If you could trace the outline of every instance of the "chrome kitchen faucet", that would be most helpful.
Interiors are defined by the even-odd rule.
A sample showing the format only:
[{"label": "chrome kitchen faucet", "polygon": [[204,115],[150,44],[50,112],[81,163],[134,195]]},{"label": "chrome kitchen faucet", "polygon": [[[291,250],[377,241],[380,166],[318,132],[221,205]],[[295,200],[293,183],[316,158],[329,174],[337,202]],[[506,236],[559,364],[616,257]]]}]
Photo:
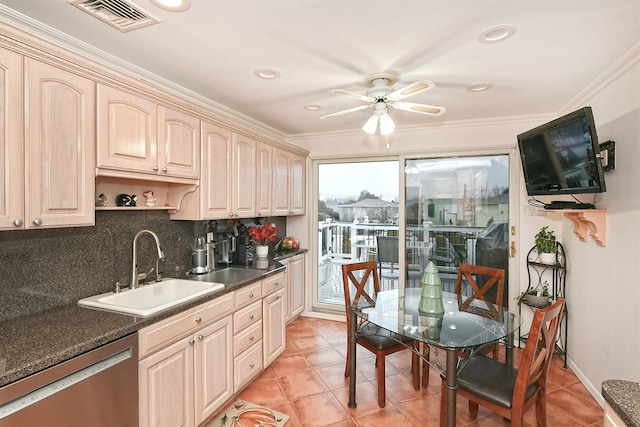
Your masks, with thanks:
[{"label": "chrome kitchen faucet", "polygon": [[132,269],[130,283],[130,289],[136,289],[139,284],[139,280],[147,277],[153,270],[153,268],[147,273],[142,273],[138,274],[137,261],[137,241],[140,235],[147,233],[151,235],[154,239],[156,244],[158,258],[156,260],[156,280],[159,281],[160,279],[160,275],[158,269],[158,261],[164,260],[165,256],[161,248],[158,236],[152,231],[144,229],[137,233],[133,240],[132,259]]}]

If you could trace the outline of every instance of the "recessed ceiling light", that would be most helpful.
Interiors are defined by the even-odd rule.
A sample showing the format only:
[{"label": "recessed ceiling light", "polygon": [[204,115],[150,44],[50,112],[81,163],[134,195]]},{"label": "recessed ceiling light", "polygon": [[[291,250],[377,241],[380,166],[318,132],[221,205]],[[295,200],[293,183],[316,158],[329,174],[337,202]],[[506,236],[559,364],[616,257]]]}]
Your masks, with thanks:
[{"label": "recessed ceiling light", "polygon": [[503,41],[509,38],[516,32],[516,28],[512,25],[508,24],[502,24],[487,28],[481,32],[478,37],[478,41],[482,43],[494,43],[498,42]]},{"label": "recessed ceiling light", "polygon": [[480,92],[488,90],[493,87],[493,83],[483,82],[479,82],[481,83],[476,83],[469,85],[466,89],[471,92]]},{"label": "recessed ceiling light", "polygon": [[187,10],[191,4],[191,0],[150,0],[152,3],[161,8],[170,11],[179,12]]},{"label": "recessed ceiling light", "polygon": [[322,108],[320,105],[316,104],[307,104],[309,105],[304,105],[304,107],[303,108],[310,111],[316,111],[321,109]]},{"label": "recessed ceiling light", "polygon": [[257,77],[265,79],[274,79],[280,77],[281,75],[280,71],[274,68],[270,68],[266,67],[264,68],[257,69],[253,72]]}]

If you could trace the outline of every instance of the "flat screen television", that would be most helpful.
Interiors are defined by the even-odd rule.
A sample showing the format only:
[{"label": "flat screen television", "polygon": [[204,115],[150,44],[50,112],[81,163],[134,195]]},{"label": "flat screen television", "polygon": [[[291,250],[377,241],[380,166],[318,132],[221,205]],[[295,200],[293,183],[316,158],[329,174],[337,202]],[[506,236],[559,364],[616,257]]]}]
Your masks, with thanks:
[{"label": "flat screen television", "polygon": [[591,108],[585,107],[530,130],[517,136],[527,192],[528,196],[588,193],[600,193],[606,191],[597,133]]}]

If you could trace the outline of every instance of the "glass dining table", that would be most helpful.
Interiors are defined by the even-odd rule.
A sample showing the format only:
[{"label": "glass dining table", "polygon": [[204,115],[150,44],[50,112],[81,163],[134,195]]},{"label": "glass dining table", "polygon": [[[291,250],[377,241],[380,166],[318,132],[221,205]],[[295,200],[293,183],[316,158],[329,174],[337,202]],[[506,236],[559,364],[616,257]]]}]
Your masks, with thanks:
[{"label": "glass dining table", "polygon": [[[350,367],[349,388],[349,407],[356,408],[356,341],[365,323],[373,324],[407,338],[429,345],[436,357],[432,357],[427,362],[445,378],[446,386],[447,417],[446,426],[456,426],[456,403],[457,373],[460,349],[472,354],[484,345],[505,339],[506,343],[506,363],[513,364],[513,336],[520,326],[520,315],[502,307],[454,293],[442,292],[443,296],[444,313],[440,315],[422,313],[418,310],[421,294],[421,288],[406,288],[378,292],[375,304],[363,303],[349,307],[351,329],[349,335]],[[408,345],[410,349],[423,357],[420,345]],[[438,350],[444,350],[446,361],[440,359]]]}]

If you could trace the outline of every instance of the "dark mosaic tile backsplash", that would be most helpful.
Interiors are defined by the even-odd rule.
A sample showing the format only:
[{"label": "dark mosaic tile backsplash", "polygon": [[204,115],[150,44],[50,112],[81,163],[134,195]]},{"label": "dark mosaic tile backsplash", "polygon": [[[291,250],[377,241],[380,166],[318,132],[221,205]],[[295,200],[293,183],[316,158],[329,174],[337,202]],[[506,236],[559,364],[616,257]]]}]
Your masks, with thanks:
[{"label": "dark mosaic tile backsplash", "polygon": [[[204,223],[187,221],[170,221],[167,211],[96,211],[96,226],[86,227],[0,232],[0,321],[30,314],[74,302],[82,298],[112,290],[115,282],[128,283],[131,272],[132,242],[137,232],[143,229],[153,230],[158,236],[166,257],[165,263],[160,265],[160,272],[167,277],[182,277],[191,266],[191,246],[195,235],[203,233]],[[146,272],[155,265],[155,245],[152,237],[146,233],[138,239],[138,270]]]}]

